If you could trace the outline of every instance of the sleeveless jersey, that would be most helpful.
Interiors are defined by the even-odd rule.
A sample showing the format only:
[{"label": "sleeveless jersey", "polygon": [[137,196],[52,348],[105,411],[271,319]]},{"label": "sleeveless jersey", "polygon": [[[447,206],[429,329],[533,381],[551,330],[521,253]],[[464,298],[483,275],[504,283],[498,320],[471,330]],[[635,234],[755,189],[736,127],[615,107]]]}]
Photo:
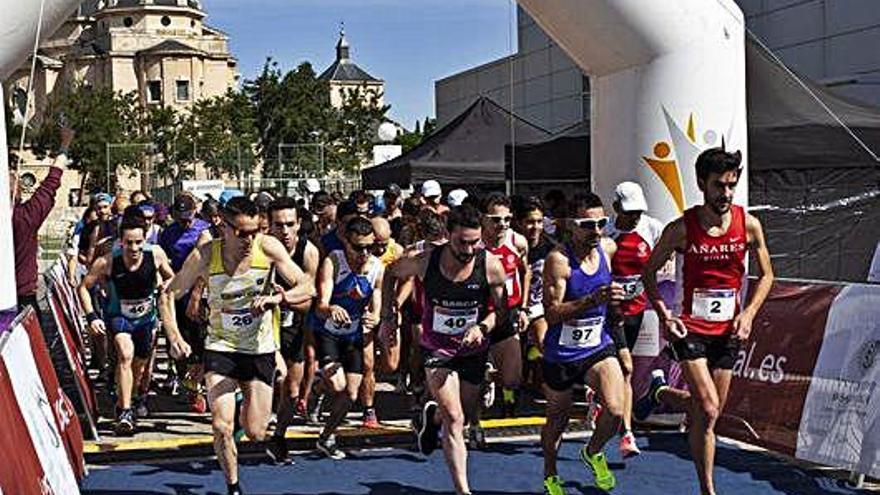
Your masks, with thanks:
[{"label": "sleeveless jersey", "polygon": [[739,301],[743,277],[745,273],[745,258],[747,246],[747,234],[745,222],[745,211],[741,206],[731,205],[731,221],[726,233],[717,237],[709,236],[699,222],[696,208],[692,208],[684,212],[684,219],[687,235],[683,267],[683,306],[681,318],[689,332],[707,335],[723,335],[733,332],[733,319],[739,311]]},{"label": "sleeveless jersey", "polygon": [[222,258],[222,239],[214,239],[211,244],[210,272],[207,289],[209,312],[209,324],[205,345],[206,350],[222,352],[234,352],[248,354],[265,354],[274,352],[277,348],[278,311],[267,311],[260,315],[254,315],[250,309],[254,299],[260,295],[268,281],[270,269],[270,263],[261,246],[263,238],[262,234],[258,234],[254,239],[251,252],[251,265],[245,273],[230,276],[226,273]]},{"label": "sleeveless jersey", "polygon": [[309,314],[311,327],[316,332],[351,341],[360,341],[363,337],[362,317],[367,309],[372,297],[375,283],[382,269],[382,263],[374,256],[370,256],[367,262],[367,274],[354,273],[348,263],[344,251],[338,250],[327,254],[334,261],[334,287],[329,304],[340,306],[348,312],[351,323],[347,325],[338,325],[330,319],[320,319],[314,311]]},{"label": "sleeveless jersey", "polygon": [[486,248],[489,252],[499,257],[505,272],[505,283],[508,299],[508,308],[513,308],[518,307],[522,304],[523,300],[520,274],[523,267],[522,264],[521,256],[514,244],[514,231],[508,230],[504,240],[499,246],[492,248]]},{"label": "sleeveless jersey", "polygon": [[157,322],[157,307],[155,293],[157,285],[157,272],[154,256],[150,245],[144,245],[142,254],[143,258],[138,268],[131,272],[125,265],[121,248],[116,247],[113,251],[109,289],[109,302],[108,309],[110,317],[123,317],[134,326],[153,325]]},{"label": "sleeveless jersey", "polygon": [[490,289],[486,271],[486,250],[479,250],[475,256],[471,275],[465,281],[453,282],[442,275],[440,264],[441,255],[448,246],[444,245],[436,248],[431,252],[429,262],[423,282],[422,321],[423,330],[420,344],[428,350],[451,356],[482,353],[488,349],[488,339],[478,348],[463,350],[461,343],[462,337],[467,330],[485,319],[489,310]]},{"label": "sleeveless jersey", "polygon": [[547,257],[554,247],[554,244],[546,236],[542,236],[541,240],[534,248],[530,248],[528,254],[528,258],[530,277],[530,289],[527,303],[529,310],[529,316],[534,319],[544,315],[543,296],[543,273],[545,262]]},{"label": "sleeveless jersey", "polygon": [[611,267],[614,281],[622,285],[626,293],[625,299],[620,303],[621,313],[626,316],[638,315],[647,309],[647,297],[645,293],[641,275],[654,247],[659,240],[662,230],[662,225],[656,220],[643,213],[638,223],[633,230],[625,231],[617,229],[613,222],[609,222],[608,235],[617,243],[617,250],[611,261]]},{"label": "sleeveless jersey", "polygon": [[[300,268],[304,270],[303,266],[305,249],[308,243],[308,239],[305,235],[300,235],[291,255],[292,261]],[[280,311],[280,324],[281,328],[290,328],[294,326],[297,321],[295,310],[282,308]],[[276,277],[277,283],[286,291],[292,289],[292,285],[287,282],[283,277]]]},{"label": "sleeveless jersey", "polygon": [[[608,318],[609,313],[607,305],[603,304],[588,309],[570,320],[550,326],[546,334],[544,344],[544,359],[553,363],[565,363],[584,359],[600,351],[612,343]],[[569,246],[565,248],[571,271],[571,275],[568,281],[563,301],[567,302],[579,299],[610,283],[612,279],[607,257],[599,244],[599,265],[595,273],[589,275],[582,269],[580,261]]]}]

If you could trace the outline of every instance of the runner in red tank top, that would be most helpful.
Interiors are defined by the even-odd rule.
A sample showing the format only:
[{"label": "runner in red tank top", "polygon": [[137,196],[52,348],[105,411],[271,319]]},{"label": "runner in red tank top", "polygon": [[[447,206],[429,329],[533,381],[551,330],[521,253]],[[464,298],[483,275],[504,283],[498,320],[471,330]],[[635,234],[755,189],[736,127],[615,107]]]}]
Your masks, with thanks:
[{"label": "runner in red tank top", "polygon": [[[741,342],[749,338],[754,317],[770,290],[773,280],[772,266],[760,222],[741,207],[731,204],[741,173],[741,152],[727,153],[722,146],[704,151],[696,160],[696,174],[704,199],[703,204],[690,209],[666,227],[646,266],[643,278],[646,292],[672,345],[673,354],[680,363],[689,391],[666,388],[661,370],[656,370],[649,393],[635,405],[634,414],[637,419],[646,417],[659,400],[675,409],[687,411],[691,420],[689,435],[691,450],[697,469],[702,494],[714,494],[713,469],[715,449],[714,426],[724,406]],[[675,250],[684,254],[684,303],[681,317],[674,316],[661,297],[657,288],[656,273]],[[742,278],[745,273],[745,252],[747,245],[757,257],[759,276],[750,300],[745,307],[740,307]]]},{"label": "runner in red tank top", "polygon": [[[505,416],[511,417],[515,415],[516,393],[522,381],[522,349],[519,334],[528,328],[528,316],[522,309],[523,297],[530,289],[530,279],[525,276],[528,252],[528,241],[521,235],[511,229],[512,218],[511,203],[508,197],[499,193],[491,193],[484,199],[482,211],[483,241],[487,250],[499,258],[505,271],[506,277],[505,283],[510,317],[507,323],[491,335],[490,362],[500,371],[503,396],[503,411]],[[492,401],[487,398],[485,406],[489,407]]]},{"label": "runner in red tank top", "polygon": [[633,360],[631,352],[638,337],[647,304],[647,298],[644,293],[641,275],[653,249],[660,237],[663,227],[659,221],[647,215],[648,206],[641,187],[635,182],[622,182],[615,187],[613,205],[615,217],[606,230],[607,235],[616,242],[617,250],[611,261],[613,279],[624,288],[626,295],[619,307],[621,318],[612,325],[612,333],[625,379],[623,429],[619,447],[622,458],[629,458],[640,454],[631,428],[632,398],[631,378],[633,369]]}]

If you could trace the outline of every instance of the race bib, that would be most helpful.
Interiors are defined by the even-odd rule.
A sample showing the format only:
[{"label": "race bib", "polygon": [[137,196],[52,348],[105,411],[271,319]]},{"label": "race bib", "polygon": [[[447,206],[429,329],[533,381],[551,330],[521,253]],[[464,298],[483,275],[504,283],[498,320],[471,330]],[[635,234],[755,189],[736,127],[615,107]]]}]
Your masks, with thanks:
[{"label": "race bib", "polygon": [[435,332],[448,335],[461,335],[469,328],[474,326],[478,323],[479,308],[461,309],[452,309],[440,307],[435,307],[433,315],[433,323],[432,327]]},{"label": "race bib", "polygon": [[562,346],[567,347],[586,348],[598,346],[601,342],[602,331],[604,324],[604,316],[597,316],[589,318],[569,320],[563,324],[560,334],[559,343]]},{"label": "race bib", "polygon": [[510,276],[506,278],[505,282],[505,286],[507,293],[508,298],[514,294],[514,276]]},{"label": "race bib", "polygon": [[735,313],[737,293],[735,289],[695,289],[693,294],[692,303],[692,316],[708,321],[715,322],[724,322],[732,320]]},{"label": "race bib", "polygon": [[338,324],[329,318],[325,322],[324,329],[334,335],[349,335],[359,330],[360,326],[360,319],[352,319],[350,323],[344,324]]},{"label": "race bib", "polygon": [[528,313],[530,319],[533,320],[544,316],[544,308],[543,304],[539,302],[539,303],[531,305],[529,308]]},{"label": "race bib", "polygon": [[644,292],[644,286],[640,275],[635,275],[615,277],[612,279],[624,288],[624,300],[633,300]]},{"label": "race bib", "polygon": [[120,309],[122,316],[123,316],[129,319],[137,319],[148,315],[153,309],[153,296],[138,300],[120,300]]},{"label": "race bib", "polygon": [[294,318],[295,316],[294,311],[282,310],[281,313],[280,323],[281,327],[287,328],[293,326],[294,322]]},{"label": "race bib", "polygon": [[249,308],[242,309],[224,309],[221,314],[223,327],[227,329],[233,329],[237,331],[244,331],[251,330],[257,326],[261,321],[255,316],[254,316]]}]

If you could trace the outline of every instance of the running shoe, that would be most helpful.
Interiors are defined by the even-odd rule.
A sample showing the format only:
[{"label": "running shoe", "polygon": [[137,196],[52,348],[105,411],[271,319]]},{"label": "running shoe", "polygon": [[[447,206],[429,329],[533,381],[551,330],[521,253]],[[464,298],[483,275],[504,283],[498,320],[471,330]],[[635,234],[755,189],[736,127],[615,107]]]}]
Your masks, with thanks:
[{"label": "running shoe", "polygon": [[134,413],[131,409],[123,409],[120,414],[114,427],[115,436],[130,436],[134,435],[136,427]]},{"label": "running shoe", "polygon": [[287,464],[289,451],[284,436],[274,435],[266,441],[265,449],[266,453],[272,460],[276,464]]},{"label": "running shoe", "polygon": [[603,452],[599,452],[591,456],[588,453],[588,446],[585,445],[580,452],[580,457],[584,465],[593,473],[595,481],[595,485],[599,488],[606,491],[612,490],[616,484],[615,476],[608,466],[607,461]]},{"label": "running shoe", "polygon": [[298,399],[295,406],[294,413],[297,416],[301,418],[306,418],[308,413],[307,412],[307,406],[305,401],[301,399]]},{"label": "running shoe", "polygon": [[470,450],[485,450],[487,447],[485,432],[481,425],[477,424],[468,426],[467,445]]},{"label": "running shoe", "polygon": [[375,408],[370,407],[365,409],[363,413],[363,420],[362,424],[363,428],[374,429],[380,427],[377,416]]},{"label": "running shoe", "polygon": [[626,431],[621,438],[619,447],[621,456],[622,458],[627,459],[638,456],[641,452],[636,443],[635,435],[630,431]]},{"label": "running shoe", "polygon": [[424,404],[421,411],[414,418],[412,427],[417,437],[417,446],[419,451],[425,455],[429,455],[438,447],[439,434],[439,426],[433,421],[439,404],[433,401],[429,401]]},{"label": "running shoe", "polygon": [[633,417],[639,421],[643,421],[647,419],[653,411],[659,404],[658,394],[664,389],[668,387],[663,370],[657,369],[652,372],[652,380],[647,394],[638,399],[634,405],[633,410]]},{"label": "running shoe", "polygon": [[567,495],[563,486],[563,480],[557,475],[552,475],[554,476],[549,476],[544,479],[544,495]]},{"label": "running shoe", "polygon": [[200,393],[192,393],[190,400],[190,411],[199,414],[204,414],[207,410],[207,401],[204,394]]},{"label": "running shoe", "polygon": [[341,450],[338,447],[335,440],[335,435],[332,435],[325,439],[319,438],[316,444],[318,450],[329,458],[336,460],[343,460],[347,455]]}]

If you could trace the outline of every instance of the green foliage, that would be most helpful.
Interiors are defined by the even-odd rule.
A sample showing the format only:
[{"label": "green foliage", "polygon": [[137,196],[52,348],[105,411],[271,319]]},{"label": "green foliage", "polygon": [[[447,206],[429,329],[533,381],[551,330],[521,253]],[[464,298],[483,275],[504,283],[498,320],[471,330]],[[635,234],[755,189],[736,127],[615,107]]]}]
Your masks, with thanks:
[{"label": "green foliage", "polygon": [[333,112],[335,118],[330,131],[330,141],[329,161],[334,168],[348,172],[355,172],[359,170],[361,165],[370,159],[373,145],[376,140],[378,126],[385,120],[385,116],[389,109],[390,105],[379,105],[383,94],[364,85],[356,89],[343,90],[343,102],[341,107]]},{"label": "green foliage", "polygon": [[424,129],[419,121],[416,121],[414,132],[408,132],[398,135],[394,143],[402,146],[402,152],[407,153],[418,145],[435,130],[437,120],[425,117]]},{"label": "green foliage", "polygon": [[[69,157],[84,173],[83,185],[87,187],[104,187],[107,182],[107,143],[130,143],[139,142],[144,113],[135,94],[114,93],[108,89],[94,88],[78,83],[55,89],[48,102],[46,110],[39,120],[33,122],[32,147],[38,156],[57,149],[59,136],[58,131],[59,116],[63,113],[69,123],[78,133],[71,147]],[[140,164],[145,150],[141,147],[111,148],[110,177],[111,189],[116,180],[116,174]]]}]

